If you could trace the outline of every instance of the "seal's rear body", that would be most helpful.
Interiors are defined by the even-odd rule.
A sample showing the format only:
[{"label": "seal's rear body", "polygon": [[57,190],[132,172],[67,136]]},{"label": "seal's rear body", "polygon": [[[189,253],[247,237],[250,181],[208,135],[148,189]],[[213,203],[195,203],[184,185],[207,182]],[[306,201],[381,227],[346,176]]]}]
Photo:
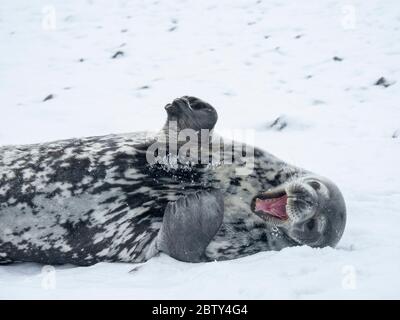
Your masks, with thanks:
[{"label": "seal's rear body", "polygon": [[167,175],[157,174],[157,169],[146,164],[145,147],[145,134],[130,134],[67,140],[44,144],[6,147],[0,148],[0,263],[12,261],[31,261],[53,264],[73,263],[81,265],[95,263],[99,261],[142,261],[146,259],[151,242],[159,230],[166,205],[169,201],[173,201],[181,194],[180,190],[197,189],[189,173],[173,179]]}]

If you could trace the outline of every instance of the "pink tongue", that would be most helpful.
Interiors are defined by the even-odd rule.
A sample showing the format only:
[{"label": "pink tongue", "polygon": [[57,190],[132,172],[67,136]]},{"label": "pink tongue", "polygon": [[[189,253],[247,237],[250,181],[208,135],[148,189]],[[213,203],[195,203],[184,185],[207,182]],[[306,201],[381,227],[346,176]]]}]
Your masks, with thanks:
[{"label": "pink tongue", "polygon": [[271,199],[260,200],[262,199],[256,199],[255,210],[258,211],[262,211],[273,216],[284,220],[288,218],[286,211],[287,195],[283,196],[279,198]]}]

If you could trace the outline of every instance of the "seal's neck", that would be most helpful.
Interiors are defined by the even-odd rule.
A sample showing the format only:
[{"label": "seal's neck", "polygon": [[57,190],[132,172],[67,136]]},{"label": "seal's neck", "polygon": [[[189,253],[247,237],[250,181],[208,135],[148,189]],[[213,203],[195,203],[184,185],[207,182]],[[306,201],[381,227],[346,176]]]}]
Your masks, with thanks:
[{"label": "seal's neck", "polygon": [[256,217],[252,220],[250,216],[244,217],[238,217],[236,219],[232,219],[223,223],[217,234],[206,249],[206,256],[208,260],[227,260],[250,255],[263,251],[280,250],[285,247],[293,246],[295,243],[279,229],[270,227]]}]

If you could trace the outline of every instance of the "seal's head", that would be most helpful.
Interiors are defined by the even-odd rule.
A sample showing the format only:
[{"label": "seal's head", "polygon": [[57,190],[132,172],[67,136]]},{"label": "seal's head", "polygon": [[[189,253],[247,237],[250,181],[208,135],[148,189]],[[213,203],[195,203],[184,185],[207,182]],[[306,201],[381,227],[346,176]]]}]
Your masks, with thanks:
[{"label": "seal's head", "polygon": [[218,118],[216,110],[208,103],[198,98],[190,96],[184,96],[176,99],[171,103],[170,103],[165,106],[168,116],[166,127],[170,126],[172,122],[176,122],[177,130],[180,131],[186,129],[190,129],[198,132],[200,129],[213,130]]},{"label": "seal's head", "polygon": [[272,226],[277,227],[297,243],[316,247],[335,246],[339,241],[344,231],[346,220],[346,209],[344,200],[340,191],[336,185],[327,179],[319,176],[307,175],[288,182],[255,196],[252,201],[251,206],[252,211],[254,212]]}]

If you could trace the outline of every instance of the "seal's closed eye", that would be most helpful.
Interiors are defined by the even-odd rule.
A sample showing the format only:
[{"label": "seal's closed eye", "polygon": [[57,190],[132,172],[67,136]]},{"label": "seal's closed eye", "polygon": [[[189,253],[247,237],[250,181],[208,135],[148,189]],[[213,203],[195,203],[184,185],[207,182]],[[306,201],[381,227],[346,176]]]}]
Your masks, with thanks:
[{"label": "seal's closed eye", "polygon": [[306,228],[307,226],[308,230],[313,230],[315,226],[315,221],[316,220],[313,219],[309,220],[306,224]]},{"label": "seal's closed eye", "polygon": [[183,96],[182,99],[186,100],[190,107],[195,110],[206,110],[204,109],[212,110],[214,109],[211,105],[205,102],[198,98],[190,96]]}]

